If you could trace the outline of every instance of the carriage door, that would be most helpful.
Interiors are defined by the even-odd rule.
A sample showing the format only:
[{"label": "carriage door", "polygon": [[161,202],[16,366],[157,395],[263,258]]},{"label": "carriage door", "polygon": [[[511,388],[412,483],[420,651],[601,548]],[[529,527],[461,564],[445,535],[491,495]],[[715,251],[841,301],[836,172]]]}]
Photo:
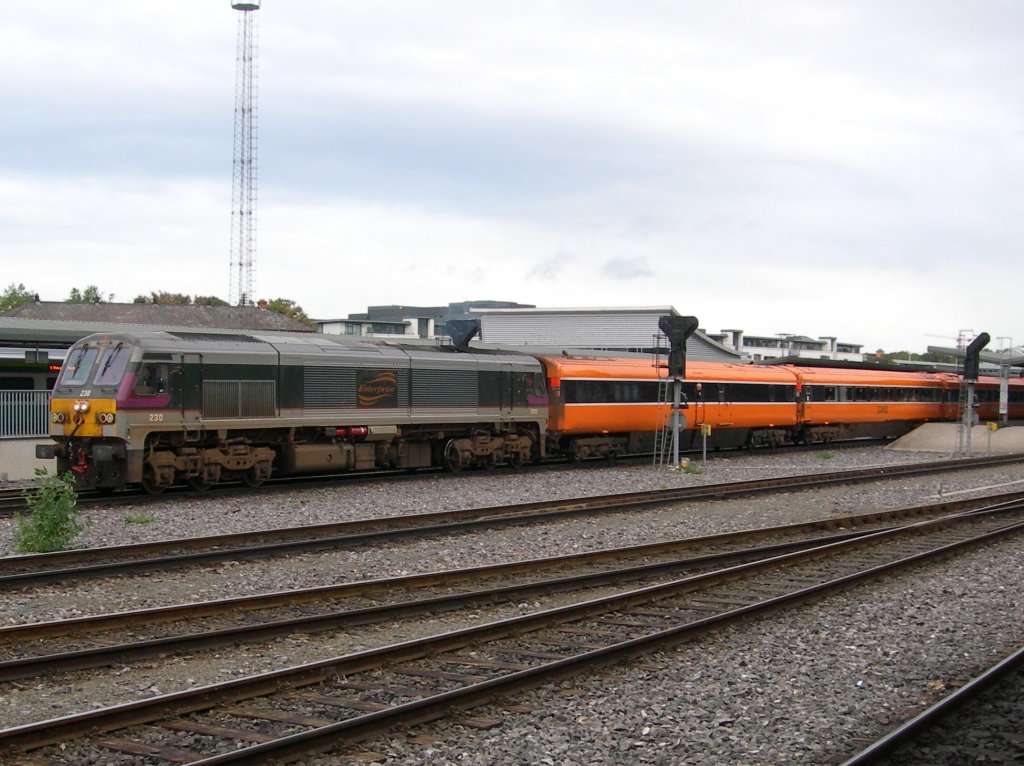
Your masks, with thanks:
[{"label": "carriage door", "polygon": [[197,353],[187,353],[180,356],[178,379],[179,381],[183,424],[187,427],[191,424],[201,422],[203,403],[202,378],[202,355]]},{"label": "carriage door", "polygon": [[516,401],[516,375],[513,373],[511,364],[503,364],[500,373],[500,395],[499,399],[500,413],[502,423],[505,427],[512,422],[513,416],[513,411]]}]

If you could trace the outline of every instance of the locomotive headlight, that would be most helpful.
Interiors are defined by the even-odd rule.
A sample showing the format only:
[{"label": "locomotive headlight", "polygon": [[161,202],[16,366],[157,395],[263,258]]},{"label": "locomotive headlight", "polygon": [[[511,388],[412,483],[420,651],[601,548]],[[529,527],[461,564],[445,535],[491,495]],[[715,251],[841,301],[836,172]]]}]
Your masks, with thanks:
[{"label": "locomotive headlight", "polygon": [[64,423],[66,418],[65,414],[61,412],[53,412],[51,415],[51,422],[58,424]]},{"label": "locomotive headlight", "polygon": [[115,413],[99,413],[97,416],[97,420],[99,424],[106,425],[113,424],[115,421]]},{"label": "locomotive headlight", "polygon": [[75,401],[72,408],[77,413],[85,413],[89,411],[90,405],[88,401]]}]

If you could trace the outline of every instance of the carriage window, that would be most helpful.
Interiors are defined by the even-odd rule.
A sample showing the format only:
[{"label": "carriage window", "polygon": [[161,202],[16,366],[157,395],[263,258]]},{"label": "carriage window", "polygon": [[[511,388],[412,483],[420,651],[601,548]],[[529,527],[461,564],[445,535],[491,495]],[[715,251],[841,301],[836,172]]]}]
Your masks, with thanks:
[{"label": "carriage window", "polygon": [[166,381],[168,372],[166,364],[144,363],[137,375],[134,390],[135,395],[146,396],[166,392]]},{"label": "carriage window", "polygon": [[97,357],[98,349],[94,347],[73,349],[68,355],[61,378],[61,383],[77,385],[85,383],[88,379]]},{"label": "carriage window", "polygon": [[719,384],[712,382],[701,382],[695,385],[700,387],[695,389],[696,398],[698,401],[702,400],[706,402],[717,402],[719,394],[718,391]]},{"label": "carriage window", "polygon": [[545,377],[543,373],[527,373],[527,382],[529,389],[531,395],[541,397],[547,396],[546,395]]},{"label": "carriage window", "polygon": [[97,363],[98,369],[94,382],[98,385],[111,385],[120,382],[131,356],[131,350],[121,343],[112,349],[104,349]]}]

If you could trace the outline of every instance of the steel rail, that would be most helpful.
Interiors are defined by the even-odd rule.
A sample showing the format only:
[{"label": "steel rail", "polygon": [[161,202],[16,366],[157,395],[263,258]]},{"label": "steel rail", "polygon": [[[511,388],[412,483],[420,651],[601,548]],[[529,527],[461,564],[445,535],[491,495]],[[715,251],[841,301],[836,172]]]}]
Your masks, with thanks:
[{"label": "steel rail", "polygon": [[[534,667],[522,669],[376,712],[321,726],[302,733],[208,757],[198,754],[188,762],[203,766],[232,763],[280,763],[385,730],[399,722],[419,722],[437,718],[452,708],[476,705],[527,686],[534,686],[596,665],[651,651],[729,622],[845,587],[865,578],[949,554],[963,548],[1024,531],[1024,520],[1006,521],[1001,515],[1021,511],[1005,509],[983,517],[972,513],[921,522],[811,549],[518,617],[255,676],[0,731],[0,752],[10,753],[188,713],[310,685],[432,657],[472,646],[479,653],[491,642],[526,639],[544,628],[580,621],[607,625],[624,623],[601,622],[613,613],[655,604],[672,609],[672,598],[684,598],[682,615],[687,609],[685,598],[696,597],[695,604],[709,605],[715,594],[702,597],[703,590],[713,586],[742,584],[744,577],[789,575],[775,584],[778,594],[737,602],[724,593],[711,615],[650,632],[651,625],[631,623],[641,635],[621,640],[605,639],[604,645]],[[963,524],[987,527],[966,535],[956,529]],[[608,631],[592,626],[589,634],[595,641]],[[494,652],[508,654],[523,651],[495,645]],[[833,568],[815,575],[814,566],[825,562]],[[838,575],[834,568],[838,562],[845,568]],[[408,674],[410,668],[399,666],[398,672]],[[461,674],[453,682],[466,683]],[[901,541],[899,550],[889,543]],[[242,731],[235,734],[251,741]]]},{"label": "steel rail", "polygon": [[23,495],[23,489],[9,489],[5,488],[0,490],[0,518],[12,515],[27,508]]},{"label": "steel rail", "polygon": [[[186,484],[174,485],[156,496],[139,487],[133,487],[114,490],[84,490],[78,494],[78,506],[83,507],[102,505],[111,506],[164,501],[179,497],[189,499],[206,496],[222,498],[235,495],[246,496],[256,493],[264,496],[269,493],[333,487],[381,481],[415,481],[425,478],[445,477],[454,481],[459,474],[453,474],[440,467],[414,469],[414,474],[407,469],[383,469],[337,473],[272,477],[258,488],[249,488],[239,480],[219,482],[208,490],[197,490]],[[578,461],[567,459],[549,459],[527,466],[501,466],[503,470],[525,471],[542,471],[563,469],[568,466],[599,469],[610,461],[605,457],[594,457]],[[0,488],[0,519],[24,511],[27,506],[22,495],[23,488],[10,489]],[[887,443],[892,440],[884,438],[863,438],[830,443],[828,449],[856,449]],[[651,453],[617,455],[614,463],[621,464],[647,462],[651,461]],[[822,450],[823,444],[776,446],[775,451],[797,452]],[[724,453],[721,457],[742,459],[746,453],[742,449]],[[699,454],[701,450],[687,450],[686,454]]]},{"label": "steel rail", "polygon": [[[269,620],[254,624],[240,624],[189,634],[180,634],[138,641],[0,661],[0,682],[66,671],[93,668],[117,663],[252,642],[284,636],[394,620],[405,617],[506,603],[512,599],[563,592],[570,589],[584,589],[675,574],[680,570],[694,571],[728,562],[740,562],[823,545],[872,533],[864,530],[804,540],[647,564],[498,586],[442,596],[428,596],[396,602],[287,619]],[[6,641],[14,640],[24,634],[42,634],[44,629],[55,638],[61,636],[62,620],[3,629]],[[374,582],[375,590],[389,582],[397,591],[409,587],[408,578]],[[450,571],[452,582],[466,580],[469,575],[467,570]],[[524,571],[518,562],[507,566],[509,573],[494,572],[491,576],[510,576],[513,569]],[[128,631],[135,623],[125,621],[123,627]],[[278,601],[279,593],[271,597]]]},{"label": "steel rail", "polygon": [[[569,587],[595,587],[606,582],[617,582],[770,555],[870,533],[905,520],[968,511],[980,512],[1024,501],[1024,492],[896,510],[747,530],[462,569],[426,573],[162,607],[0,627],[0,644],[25,646],[34,641],[51,641],[117,630],[136,632],[147,625],[216,616],[225,619],[230,612],[248,613],[326,601],[434,588],[449,589],[467,581],[479,586],[484,580],[568,569],[572,574],[438,597],[427,596],[397,603],[326,612],[289,619],[265,619],[256,624],[239,624],[207,630],[140,639],[129,643],[111,643],[111,636],[105,636],[101,647],[73,649],[0,661],[0,681],[94,667],[160,655],[268,639],[297,632],[311,632],[396,618],[402,615],[451,610],[481,603],[496,603],[531,594],[560,592]],[[824,537],[803,538],[699,555],[695,550],[838,530],[848,530]],[[691,558],[675,558],[626,567],[625,561],[690,552]],[[613,561],[618,568],[579,573],[580,568]]]},{"label": "steel rail", "polygon": [[941,719],[969,703],[994,685],[1024,665],[1024,644],[1015,651],[981,673],[966,684],[945,696],[927,709],[897,727],[852,757],[844,761],[840,766],[865,766],[882,762],[885,757],[898,748],[911,742],[937,723]]},{"label": "steel rail", "polygon": [[85,577],[207,564],[229,559],[251,559],[297,552],[339,548],[410,537],[418,538],[494,526],[520,525],[584,514],[620,512],[678,502],[737,497],[761,493],[819,488],[823,486],[923,475],[943,471],[996,467],[1024,461],[1024,453],[864,468],[853,470],[599,496],[399,516],[171,540],[0,558],[0,586],[15,587]]}]

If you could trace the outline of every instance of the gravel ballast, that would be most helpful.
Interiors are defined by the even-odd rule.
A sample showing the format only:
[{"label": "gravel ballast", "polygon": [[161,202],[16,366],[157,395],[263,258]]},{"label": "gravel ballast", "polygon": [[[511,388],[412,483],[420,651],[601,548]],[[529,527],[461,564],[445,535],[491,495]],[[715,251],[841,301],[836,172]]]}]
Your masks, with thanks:
[{"label": "gravel ballast", "polygon": [[[497,729],[484,732],[445,721],[364,743],[386,763],[714,764],[729,763],[823,763],[835,753],[852,750],[851,737],[882,733],[885,724],[947,684],[963,679],[1024,638],[1024,569],[1020,538],[965,554],[951,561],[919,567],[912,577],[893,576],[828,597],[808,608],[784,610],[653,656],[517,696],[514,702],[535,708],[533,713],[480,712],[504,720]],[[200,569],[0,593],[4,625],[521,559],[922,504],[943,496],[1012,490],[1023,476],[1019,465],[996,470],[951,472],[920,478],[700,503],[462,535],[458,537],[255,561],[228,562]],[[529,472],[470,473],[394,482],[383,481],[244,497],[210,497],[86,511],[91,526],[76,542],[90,546],[598,494],[731,481],[937,459],[941,455],[862,449],[714,457],[695,475],[644,466],[581,467]],[[366,627],[340,634],[303,635],[209,654],[0,685],[0,725],[4,727],[174,691],[443,630],[450,625],[443,616],[411,625]],[[366,762],[353,756],[338,754],[307,759],[316,765]],[[10,555],[11,521],[0,521],[0,555]]]}]

